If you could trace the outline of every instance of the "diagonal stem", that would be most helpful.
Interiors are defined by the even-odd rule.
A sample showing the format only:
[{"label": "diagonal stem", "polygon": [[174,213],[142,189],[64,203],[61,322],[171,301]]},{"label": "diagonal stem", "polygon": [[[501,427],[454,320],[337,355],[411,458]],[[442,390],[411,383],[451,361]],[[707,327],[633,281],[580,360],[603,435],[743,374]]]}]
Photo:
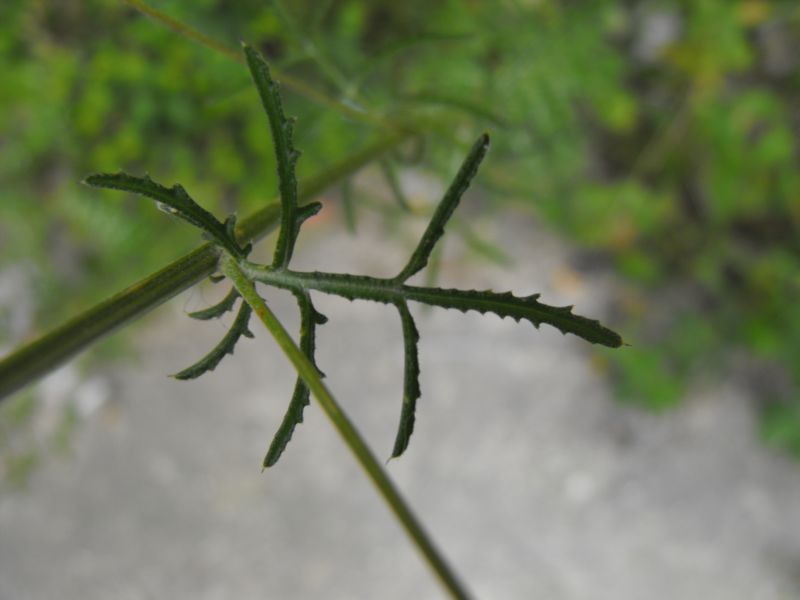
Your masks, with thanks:
[{"label": "diagonal stem", "polygon": [[277,318],[256,291],[253,282],[247,277],[234,259],[226,255],[222,260],[222,270],[272,335],[310,390],[359,463],[393,512],[440,581],[453,598],[465,599],[470,597],[409,507],[357,430],[322,381],[316,368],[295,343]]},{"label": "diagonal stem", "polygon": [[[0,359],[0,401],[53,370],[107,335],[136,319],[213,273],[217,267],[219,253],[212,244],[205,244],[160,270],[90,308],[58,327]],[[300,199],[307,201],[334,183],[350,175],[386,151],[398,145],[409,136],[409,132],[393,132],[378,139],[361,150],[347,157],[302,185],[299,191]],[[236,225],[237,236],[241,242],[258,239],[274,229],[279,220],[280,206],[274,201]]]},{"label": "diagonal stem", "polygon": [[[275,78],[288,88],[310,100],[320,105],[333,110],[351,119],[373,125],[386,130],[395,130],[399,129],[397,124],[365,110],[361,110],[339,100],[330,97],[304,81],[294,77],[278,68],[272,67]],[[143,0],[120,0],[138,11],[188,39],[205,46],[239,63],[243,62],[241,54],[224,43],[186,24],[151,6]]]}]

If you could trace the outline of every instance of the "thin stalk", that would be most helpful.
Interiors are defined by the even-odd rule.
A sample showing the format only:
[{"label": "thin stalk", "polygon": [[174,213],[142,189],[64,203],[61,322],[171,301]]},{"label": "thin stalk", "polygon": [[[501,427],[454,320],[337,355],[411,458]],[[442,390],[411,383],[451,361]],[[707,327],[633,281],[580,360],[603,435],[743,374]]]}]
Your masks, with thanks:
[{"label": "thin stalk", "polygon": [[[336,111],[345,116],[377,127],[386,131],[405,131],[411,128],[416,135],[422,132],[434,133],[446,142],[462,148],[466,144],[452,132],[456,129],[436,117],[423,117],[412,113],[408,118],[388,118],[382,115],[358,108],[329,96],[303,81],[294,77],[275,66],[271,66],[273,77],[289,89],[320,105]],[[241,53],[221,41],[186,24],[151,6],[142,0],[119,0],[137,10],[144,15],[163,25],[189,40],[198,43],[239,63],[244,64]]]},{"label": "thin stalk", "polygon": [[[384,130],[397,132],[412,129],[414,133],[429,132],[436,133],[446,141],[457,146],[465,145],[453,133],[453,128],[443,123],[438,118],[423,118],[413,115],[409,118],[388,118],[379,114],[358,108],[329,96],[310,85],[271,64],[270,68],[275,79],[296,93],[322,106],[332,109],[349,118],[372,125]],[[142,0],[119,0],[137,10],[144,15],[163,25],[184,37],[219,53],[243,65],[244,61],[241,53],[223,42],[188,25],[151,6]]]},{"label": "thin stalk", "polygon": [[[205,244],[158,271],[94,306],[0,360],[0,401],[56,368],[115,330],[142,316],[174,296],[202,280],[217,269],[219,253],[212,244]],[[380,138],[360,151],[342,160],[300,186],[299,197],[305,203],[334,183],[352,174],[366,164],[403,141],[409,134],[405,132],[393,132]],[[279,221],[280,205],[274,201],[237,224],[236,232],[242,243],[262,237],[274,229]]]},{"label": "thin stalk", "polygon": [[122,0],[122,1],[143,14],[164,25],[175,32],[181,35],[216,51],[238,62],[243,62],[239,52],[227,46],[218,40],[191,27],[140,0]]},{"label": "thin stalk", "polygon": [[466,591],[442,556],[359,433],[322,381],[316,368],[296,344],[277,318],[256,291],[254,285],[233,258],[226,256],[222,261],[222,271],[228,277],[268,330],[297,371],[363,469],[367,474],[442,584],[453,598],[464,599],[469,597]]},{"label": "thin stalk", "polygon": [[285,28],[289,30],[290,36],[299,41],[299,45],[304,54],[316,64],[322,74],[343,93],[347,90],[347,78],[342,72],[319,48],[315,40],[305,34],[290,11],[286,8],[281,0],[272,0],[273,10],[277,13]]},{"label": "thin stalk", "polygon": [[[465,147],[464,141],[453,133],[456,128],[436,117],[425,117],[415,114],[391,118],[366,110],[357,108],[350,104],[330,97],[302,80],[296,78],[275,66],[270,66],[274,78],[287,88],[320,105],[331,109],[351,119],[372,125],[387,132],[419,135],[423,132],[436,134],[442,140],[457,147]],[[151,6],[142,0],[119,0],[137,10],[144,15],[163,25],[184,37],[219,53],[239,63],[244,64],[242,54],[219,40],[188,25]],[[493,172],[494,168],[489,165],[488,172]]]},{"label": "thin stalk", "polygon": [[[338,112],[350,118],[388,130],[396,130],[402,128],[398,124],[330,97],[312,86],[273,66],[271,69],[275,78],[288,88],[314,102]],[[241,53],[213,37],[203,33],[157,9],[152,7],[142,0],[120,0],[128,5],[186,38],[205,46],[243,65],[244,63]]]}]

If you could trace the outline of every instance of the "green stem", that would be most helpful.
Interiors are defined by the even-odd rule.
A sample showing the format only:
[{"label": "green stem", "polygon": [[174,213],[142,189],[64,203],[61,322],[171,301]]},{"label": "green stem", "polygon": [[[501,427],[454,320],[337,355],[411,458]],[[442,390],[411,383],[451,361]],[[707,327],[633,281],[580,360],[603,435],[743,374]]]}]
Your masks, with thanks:
[{"label": "green stem", "polygon": [[[335,111],[348,118],[374,126],[385,131],[399,132],[410,128],[418,132],[435,132],[448,142],[460,146],[464,145],[453,133],[452,129],[435,118],[420,119],[416,117],[405,120],[394,118],[390,119],[380,114],[358,108],[329,96],[302,80],[297,78],[275,66],[270,66],[274,78],[287,88],[319,105]],[[148,17],[190,40],[200,44],[243,65],[244,61],[242,54],[219,40],[188,25],[151,6],[142,0],[120,0]]]},{"label": "green stem", "polygon": [[223,43],[171,17],[165,13],[149,6],[148,4],[140,0],[122,0],[122,1],[143,14],[161,23],[170,29],[179,34],[198,43],[214,50],[238,62],[243,62],[239,52],[227,46]]},{"label": "green stem", "polygon": [[[435,117],[424,118],[417,115],[405,120],[394,118],[390,119],[380,114],[360,109],[326,95],[304,81],[296,78],[273,65],[271,69],[274,77],[289,89],[320,105],[331,109],[351,119],[372,125],[386,131],[403,131],[410,128],[418,132],[435,133],[446,142],[457,147],[464,146],[463,141],[453,133],[454,128]],[[120,0],[152,19],[186,38],[202,45],[242,64],[244,60],[241,53],[215,38],[204,33],[186,24],[151,6],[142,0]]]},{"label": "green stem", "polygon": [[[0,360],[0,401],[53,370],[110,333],[136,319],[213,273],[217,267],[220,252],[211,244],[205,244],[158,271],[94,306]],[[366,164],[403,141],[410,134],[406,132],[393,132],[380,138],[360,151],[344,159],[300,186],[299,195],[301,200],[308,201],[332,184],[350,175]],[[273,202],[237,224],[237,236],[242,243],[263,237],[277,226],[281,209],[277,202]]]},{"label": "green stem", "polygon": [[254,285],[233,258],[226,256],[222,261],[222,270],[272,335],[319,403],[347,445],[432,569],[454,599],[469,598],[457,578],[385,472],[357,430],[336,401],[321,379],[316,368],[295,343],[277,318],[256,291]]},{"label": "green stem", "polygon": [[[422,132],[434,133],[447,143],[461,148],[465,144],[454,132],[454,127],[437,117],[423,117],[413,113],[406,119],[394,117],[390,119],[385,116],[371,111],[359,109],[349,104],[330,97],[304,81],[295,77],[275,66],[270,66],[274,78],[287,88],[321,106],[331,109],[348,118],[371,125],[388,132],[403,132],[407,133],[411,130],[418,135]],[[190,40],[200,44],[243,65],[244,61],[242,54],[219,40],[188,25],[151,6],[142,0],[120,0],[148,17]],[[531,194],[519,192],[526,197]],[[490,166],[489,173],[495,169]]]},{"label": "green stem", "polygon": [[[372,113],[354,107],[326,95],[305,82],[275,67],[271,67],[275,79],[293,91],[318,104],[336,111],[352,119],[370,124],[388,131],[402,129],[397,124]],[[210,36],[199,31],[140,0],[120,0],[128,5],[186,38],[205,46],[239,63],[244,63],[241,53],[231,48],[224,43]]]}]

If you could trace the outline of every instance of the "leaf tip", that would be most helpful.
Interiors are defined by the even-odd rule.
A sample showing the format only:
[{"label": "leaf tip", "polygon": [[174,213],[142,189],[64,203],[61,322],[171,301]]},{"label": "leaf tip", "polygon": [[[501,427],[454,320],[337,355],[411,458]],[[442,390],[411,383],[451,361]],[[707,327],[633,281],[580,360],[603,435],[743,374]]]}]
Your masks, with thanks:
[{"label": "leaf tip", "polygon": [[283,452],[284,447],[280,447],[276,448],[271,445],[262,463],[262,473],[266,470],[276,465],[279,459]]},{"label": "leaf tip", "polygon": [[87,175],[84,179],[80,180],[82,184],[92,187],[102,187],[102,179],[108,175],[99,173]]}]

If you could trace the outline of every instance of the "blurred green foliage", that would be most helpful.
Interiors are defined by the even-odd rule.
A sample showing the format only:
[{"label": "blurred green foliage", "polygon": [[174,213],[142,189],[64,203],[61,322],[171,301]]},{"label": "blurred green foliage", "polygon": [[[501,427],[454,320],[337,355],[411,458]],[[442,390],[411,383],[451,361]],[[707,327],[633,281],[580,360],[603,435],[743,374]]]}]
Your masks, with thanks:
[{"label": "blurred green foliage", "polygon": [[[468,142],[484,129],[495,130],[493,155],[482,179],[500,198],[520,203],[566,234],[596,262],[613,265],[632,282],[617,300],[618,323],[633,348],[603,357],[623,398],[660,410],[678,403],[694,376],[732,369],[740,351],[784,367],[787,384],[763,386],[766,438],[800,453],[800,313],[793,304],[800,285],[800,175],[797,169],[798,94],[800,90],[800,9],[796,2],[756,0],[558,2],[554,0],[403,2],[352,0],[286,1],[154,0],[151,5],[234,48],[241,38],[255,44],[278,67],[330,96],[377,117],[422,123],[428,134],[420,147],[429,168],[452,171]],[[77,184],[86,173],[104,170],[150,171],[159,181],[182,181],[195,198],[221,213],[235,209],[243,215],[273,197],[275,188],[269,135],[249,124],[263,122],[245,70],[228,58],[180,36],[116,0],[4,0],[0,20],[0,248],[3,264],[22,260],[36,267],[38,323],[49,324],[150,271],[197,241],[183,228],[174,228],[136,203],[108,204]],[[301,178],[354,148],[375,129],[294,93],[285,102],[300,119],[296,142],[303,151]]]}]

